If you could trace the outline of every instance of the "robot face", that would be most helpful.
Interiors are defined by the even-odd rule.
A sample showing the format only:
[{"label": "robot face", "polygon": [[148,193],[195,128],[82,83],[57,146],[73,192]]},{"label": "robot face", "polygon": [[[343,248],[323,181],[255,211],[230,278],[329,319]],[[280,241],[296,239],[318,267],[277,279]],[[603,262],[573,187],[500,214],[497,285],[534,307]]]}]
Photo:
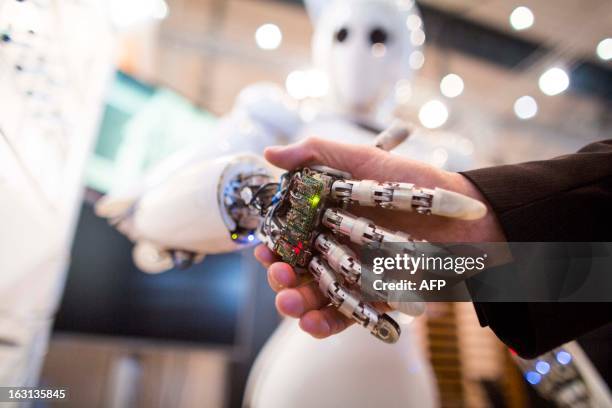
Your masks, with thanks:
[{"label": "robot face", "polygon": [[418,11],[411,0],[334,0],[330,1],[314,0],[306,0],[306,6],[315,25],[315,32],[313,40],[313,54],[315,65],[328,74],[331,96],[340,110],[355,114],[368,113],[375,109],[394,89],[395,84],[401,79],[410,79],[413,72],[409,65],[410,54],[417,49],[411,42],[411,32],[407,24],[408,17],[413,14],[418,15]]}]

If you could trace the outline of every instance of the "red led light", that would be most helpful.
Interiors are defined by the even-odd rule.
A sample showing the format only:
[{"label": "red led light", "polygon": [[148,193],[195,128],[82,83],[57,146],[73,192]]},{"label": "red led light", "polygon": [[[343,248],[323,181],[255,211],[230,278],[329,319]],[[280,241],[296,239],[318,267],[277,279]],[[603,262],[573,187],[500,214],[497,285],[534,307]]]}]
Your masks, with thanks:
[{"label": "red led light", "polygon": [[294,251],[296,255],[299,255],[302,249],[303,249],[303,245],[302,242],[299,242],[296,247],[295,245],[293,248],[293,252]]}]

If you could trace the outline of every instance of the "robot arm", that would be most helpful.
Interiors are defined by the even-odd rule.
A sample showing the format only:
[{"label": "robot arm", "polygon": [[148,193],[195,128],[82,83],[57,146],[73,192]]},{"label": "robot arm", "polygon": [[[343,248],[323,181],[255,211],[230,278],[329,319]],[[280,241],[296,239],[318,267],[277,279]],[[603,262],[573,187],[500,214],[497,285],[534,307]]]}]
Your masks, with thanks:
[{"label": "robot arm", "polygon": [[173,174],[165,181],[147,190],[135,200],[121,207],[114,197],[105,197],[96,204],[96,211],[99,216],[105,217],[123,233],[136,243],[133,252],[135,262],[142,271],[153,273],[162,272],[175,266],[184,267],[202,259],[204,254],[230,252],[255,242],[254,234],[261,218],[255,207],[255,202],[248,195],[254,196],[259,188],[272,181],[271,170],[260,157],[250,154],[240,154],[192,163]]}]

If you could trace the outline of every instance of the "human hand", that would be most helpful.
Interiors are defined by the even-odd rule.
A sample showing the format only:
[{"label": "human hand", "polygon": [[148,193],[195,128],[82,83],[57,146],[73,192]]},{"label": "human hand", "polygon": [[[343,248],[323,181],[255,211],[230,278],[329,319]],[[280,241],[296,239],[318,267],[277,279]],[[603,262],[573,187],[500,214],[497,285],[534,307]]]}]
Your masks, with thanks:
[{"label": "human hand", "polygon": [[[485,203],[484,198],[472,184],[460,174],[448,172],[372,147],[344,144],[313,138],[291,146],[267,148],[265,158],[274,165],[289,170],[313,164],[320,164],[351,173],[355,179],[371,179],[381,181],[409,182],[424,187],[438,187],[463,194]],[[277,292],[276,307],[281,314],[300,319],[301,328],[317,338],[323,338],[342,331],[354,321],[344,316],[329,304],[329,300],[314,282],[306,282],[287,264],[282,262],[266,247],[262,245],[256,249],[255,256],[268,270],[268,278],[271,288]],[[416,238],[436,242],[465,242],[506,241],[494,214],[490,210],[486,216],[478,220],[469,221],[433,216],[426,217],[412,213],[400,213],[378,208],[351,207],[350,211],[356,215],[372,219],[376,224],[403,231]]]}]

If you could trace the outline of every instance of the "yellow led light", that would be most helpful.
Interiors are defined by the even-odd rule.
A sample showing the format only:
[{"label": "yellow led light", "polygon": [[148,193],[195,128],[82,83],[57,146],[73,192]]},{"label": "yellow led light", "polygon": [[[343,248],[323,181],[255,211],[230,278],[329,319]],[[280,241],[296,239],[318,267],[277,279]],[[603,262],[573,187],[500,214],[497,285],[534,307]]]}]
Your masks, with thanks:
[{"label": "yellow led light", "polygon": [[234,233],[231,235],[231,237],[234,241],[235,240],[238,238],[238,234]]},{"label": "yellow led light", "polygon": [[310,200],[309,200],[312,207],[316,207],[319,203],[320,201],[320,197],[319,195],[315,195],[311,197]]}]

